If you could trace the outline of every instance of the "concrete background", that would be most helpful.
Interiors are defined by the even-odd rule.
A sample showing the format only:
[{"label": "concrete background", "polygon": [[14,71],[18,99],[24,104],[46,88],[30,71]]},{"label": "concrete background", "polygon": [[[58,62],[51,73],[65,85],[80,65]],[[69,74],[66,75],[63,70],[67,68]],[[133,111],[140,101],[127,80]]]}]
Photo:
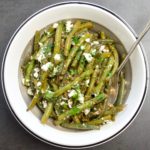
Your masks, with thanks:
[{"label": "concrete background", "polygon": [[[2,58],[7,44],[11,36],[17,27],[30,15],[36,11],[48,5],[62,1],[60,0],[0,0],[0,63],[1,65]],[[46,150],[50,149],[54,150],[58,150],[61,148],[54,147],[41,142],[33,137],[24,130],[17,122],[13,117],[10,112],[5,102],[1,87],[0,88],[0,150],[30,150],[34,149],[39,150]],[[107,143],[97,147],[91,148],[91,150],[109,150],[107,149],[116,150],[134,150],[132,149],[141,150],[146,150],[150,149],[150,116],[149,118],[150,110],[150,100],[149,102],[150,94],[150,89],[147,95],[146,100],[139,114],[135,120],[129,128],[124,132],[116,138],[111,141]],[[134,30],[138,33],[141,31],[146,23],[150,18],[150,0],[93,0],[89,0],[89,2],[94,2],[106,7],[113,11],[119,15],[129,23]],[[150,61],[150,32],[143,40],[142,42],[144,46],[149,63]]]}]

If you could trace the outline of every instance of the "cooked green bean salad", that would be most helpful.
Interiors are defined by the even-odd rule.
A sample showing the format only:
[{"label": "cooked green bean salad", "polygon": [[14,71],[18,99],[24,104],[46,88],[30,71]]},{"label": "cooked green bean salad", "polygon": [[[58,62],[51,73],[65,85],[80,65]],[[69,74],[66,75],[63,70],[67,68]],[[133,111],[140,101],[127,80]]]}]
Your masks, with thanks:
[{"label": "cooked green bean salad", "polygon": [[31,103],[28,106],[27,110],[31,110],[34,106],[38,106],[43,113],[41,120],[41,123],[45,124],[50,117],[55,126],[61,126],[65,128],[81,130],[86,130],[99,129],[101,125],[103,125],[110,121],[114,121],[117,113],[123,110],[123,101],[125,93],[125,76],[123,72],[121,74],[119,84],[119,95],[115,104],[109,103],[108,98],[110,84],[110,80],[118,67],[120,58],[117,50],[115,41],[109,37],[102,31],[97,31],[93,30],[95,24],[90,21],[80,20],[63,20],[48,26],[45,30],[37,31],[35,33],[33,43],[33,48],[30,56],[24,62],[22,66],[23,77],[22,79],[23,85],[27,87],[27,93],[32,99]]}]

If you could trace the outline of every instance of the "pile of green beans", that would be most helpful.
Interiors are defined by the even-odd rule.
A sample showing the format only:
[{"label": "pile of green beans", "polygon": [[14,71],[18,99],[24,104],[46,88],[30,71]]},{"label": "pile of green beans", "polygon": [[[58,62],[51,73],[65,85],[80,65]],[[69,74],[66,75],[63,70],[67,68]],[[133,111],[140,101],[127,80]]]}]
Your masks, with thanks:
[{"label": "pile of green beans", "polygon": [[23,78],[23,85],[27,87],[27,93],[32,99],[31,103],[28,106],[27,110],[31,110],[34,106],[38,106],[43,113],[41,121],[45,125],[50,117],[54,124],[66,128],[81,130],[99,129],[101,125],[105,124],[109,121],[113,121],[117,113],[123,110],[123,103],[125,92],[125,76],[123,72],[121,74],[119,84],[120,88],[119,91],[119,95],[115,104],[110,104],[108,100],[108,96],[111,78],[117,69],[119,64],[119,55],[114,40],[109,37],[102,31],[94,31],[94,25],[91,21],[79,20],[63,20],[48,26],[45,30],[37,31],[35,33],[33,41],[33,49],[31,55],[24,62],[22,66]]}]

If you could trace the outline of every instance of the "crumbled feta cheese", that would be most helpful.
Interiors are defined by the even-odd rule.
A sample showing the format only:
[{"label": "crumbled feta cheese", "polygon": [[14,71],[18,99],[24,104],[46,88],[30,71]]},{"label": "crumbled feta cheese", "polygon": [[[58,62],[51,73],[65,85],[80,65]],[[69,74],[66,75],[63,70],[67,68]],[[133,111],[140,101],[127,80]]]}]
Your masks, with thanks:
[{"label": "crumbled feta cheese", "polygon": [[51,52],[50,53],[49,51],[48,56],[51,56]]},{"label": "crumbled feta cheese", "polygon": [[41,70],[38,68],[34,68],[34,70],[35,72],[39,72]]},{"label": "crumbled feta cheese", "polygon": [[59,69],[58,67],[54,67],[52,75],[54,76],[58,73]]},{"label": "crumbled feta cheese", "polygon": [[71,108],[72,108],[72,105],[73,103],[70,99],[68,102],[68,107]]},{"label": "crumbled feta cheese", "polygon": [[54,60],[59,61],[61,60],[61,54],[57,54],[54,56]]},{"label": "crumbled feta cheese", "polygon": [[31,56],[30,59],[33,60],[33,56]]},{"label": "crumbled feta cheese", "polygon": [[84,40],[89,43],[90,42],[90,38],[88,38],[86,39]]},{"label": "crumbled feta cheese", "polygon": [[28,88],[27,92],[29,96],[30,94],[32,97],[33,93],[31,88]]},{"label": "crumbled feta cheese", "polygon": [[44,108],[48,107],[47,106],[47,101],[42,101],[43,107]]},{"label": "crumbled feta cheese", "polygon": [[41,86],[41,82],[37,82],[37,86]]},{"label": "crumbled feta cheese", "polygon": [[47,71],[49,68],[53,67],[53,64],[50,62],[47,63],[41,66],[41,68],[43,71]]},{"label": "crumbled feta cheese", "polygon": [[53,28],[57,28],[58,27],[58,23],[54,23],[53,26]]},{"label": "crumbled feta cheese", "polygon": [[70,32],[73,27],[73,25],[71,21],[66,21],[66,32]]},{"label": "crumbled feta cheese", "polygon": [[109,50],[105,48],[107,47],[105,45],[101,45],[99,51],[100,53],[105,52],[109,52]]},{"label": "crumbled feta cheese", "polygon": [[88,80],[85,81],[85,85],[88,87],[90,82],[89,78]]},{"label": "crumbled feta cheese", "polygon": [[90,108],[89,110],[88,108],[84,110],[84,114],[87,115],[88,115],[89,111],[90,113]]},{"label": "crumbled feta cheese", "polygon": [[83,53],[84,56],[88,62],[91,62],[93,58],[91,54],[89,53]]},{"label": "crumbled feta cheese", "polygon": [[97,70],[99,67],[99,65],[96,65]]},{"label": "crumbled feta cheese", "polygon": [[40,93],[39,92],[39,90],[36,90],[36,94]]},{"label": "crumbled feta cheese", "polygon": [[100,43],[97,41],[93,41],[93,43],[92,41],[93,45],[98,45]]},{"label": "crumbled feta cheese", "polygon": [[22,83],[24,86],[25,82],[25,78],[22,78]]},{"label": "crumbled feta cheese", "polygon": [[38,78],[38,72],[34,72],[33,76],[36,78]]},{"label": "crumbled feta cheese", "polygon": [[95,108],[94,106],[94,110],[97,110],[96,106]]},{"label": "crumbled feta cheese", "polygon": [[35,68],[34,71],[33,77],[34,76],[36,78],[38,78],[38,72],[41,70],[39,68]]},{"label": "crumbled feta cheese", "polygon": [[64,105],[65,103],[63,100],[60,104],[60,105]]},{"label": "crumbled feta cheese", "polygon": [[96,49],[92,49],[91,52],[91,53],[93,56],[96,55],[96,51],[98,51]]},{"label": "crumbled feta cheese", "polygon": [[68,100],[68,99],[62,96],[62,100]]},{"label": "crumbled feta cheese", "polygon": [[103,51],[104,48],[105,50],[105,45],[101,45],[99,51]]},{"label": "crumbled feta cheese", "polygon": [[84,103],[84,95],[80,93],[78,97],[78,99],[80,103]]},{"label": "crumbled feta cheese", "polygon": [[85,48],[85,46],[83,45],[79,47],[81,48],[79,49],[84,50]]},{"label": "crumbled feta cheese", "polygon": [[104,49],[103,52],[107,52],[106,53],[110,51],[108,49]]},{"label": "crumbled feta cheese", "polygon": [[70,98],[76,95],[78,93],[74,90],[70,90],[68,94],[69,99]]},{"label": "crumbled feta cheese", "polygon": [[41,52],[40,51],[37,55],[37,60],[41,63],[42,60],[45,59],[45,55]]},{"label": "crumbled feta cheese", "polygon": [[85,37],[84,33],[83,35],[82,33],[81,37]]},{"label": "crumbled feta cheese", "polygon": [[44,44],[40,42],[38,43],[40,47],[44,46],[42,45]]}]

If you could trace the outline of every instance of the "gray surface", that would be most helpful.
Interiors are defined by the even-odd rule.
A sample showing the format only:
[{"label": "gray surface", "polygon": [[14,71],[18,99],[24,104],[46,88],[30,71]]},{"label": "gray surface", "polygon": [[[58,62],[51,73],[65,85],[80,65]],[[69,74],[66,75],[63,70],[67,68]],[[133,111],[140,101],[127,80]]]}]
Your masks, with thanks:
[{"label": "gray surface", "polygon": [[[8,41],[15,30],[27,17],[36,11],[42,8],[55,2],[59,2],[59,0],[54,1],[46,0],[0,0],[0,64]],[[1,88],[0,91],[0,150],[32,150],[30,149],[43,150],[53,149],[55,150],[60,148],[53,147],[41,142],[33,137],[24,130],[17,122],[13,117],[10,112],[6,105]],[[116,138],[109,142],[105,144],[91,149],[92,150],[96,150],[100,149],[105,150],[111,149],[112,150],[134,150],[132,149],[141,150],[146,150],[150,149],[150,141],[149,143],[150,135],[150,116],[149,118],[150,110],[150,105],[149,96],[150,98],[149,89],[146,100],[139,114],[135,120],[129,128],[124,132]],[[93,0],[93,1],[112,10],[118,14],[128,22],[138,34],[144,26],[144,25],[150,18],[150,8],[149,10],[150,1],[148,0],[108,0]],[[149,53],[150,45],[150,33],[144,38],[143,43],[149,61],[150,59],[150,51]]]}]

